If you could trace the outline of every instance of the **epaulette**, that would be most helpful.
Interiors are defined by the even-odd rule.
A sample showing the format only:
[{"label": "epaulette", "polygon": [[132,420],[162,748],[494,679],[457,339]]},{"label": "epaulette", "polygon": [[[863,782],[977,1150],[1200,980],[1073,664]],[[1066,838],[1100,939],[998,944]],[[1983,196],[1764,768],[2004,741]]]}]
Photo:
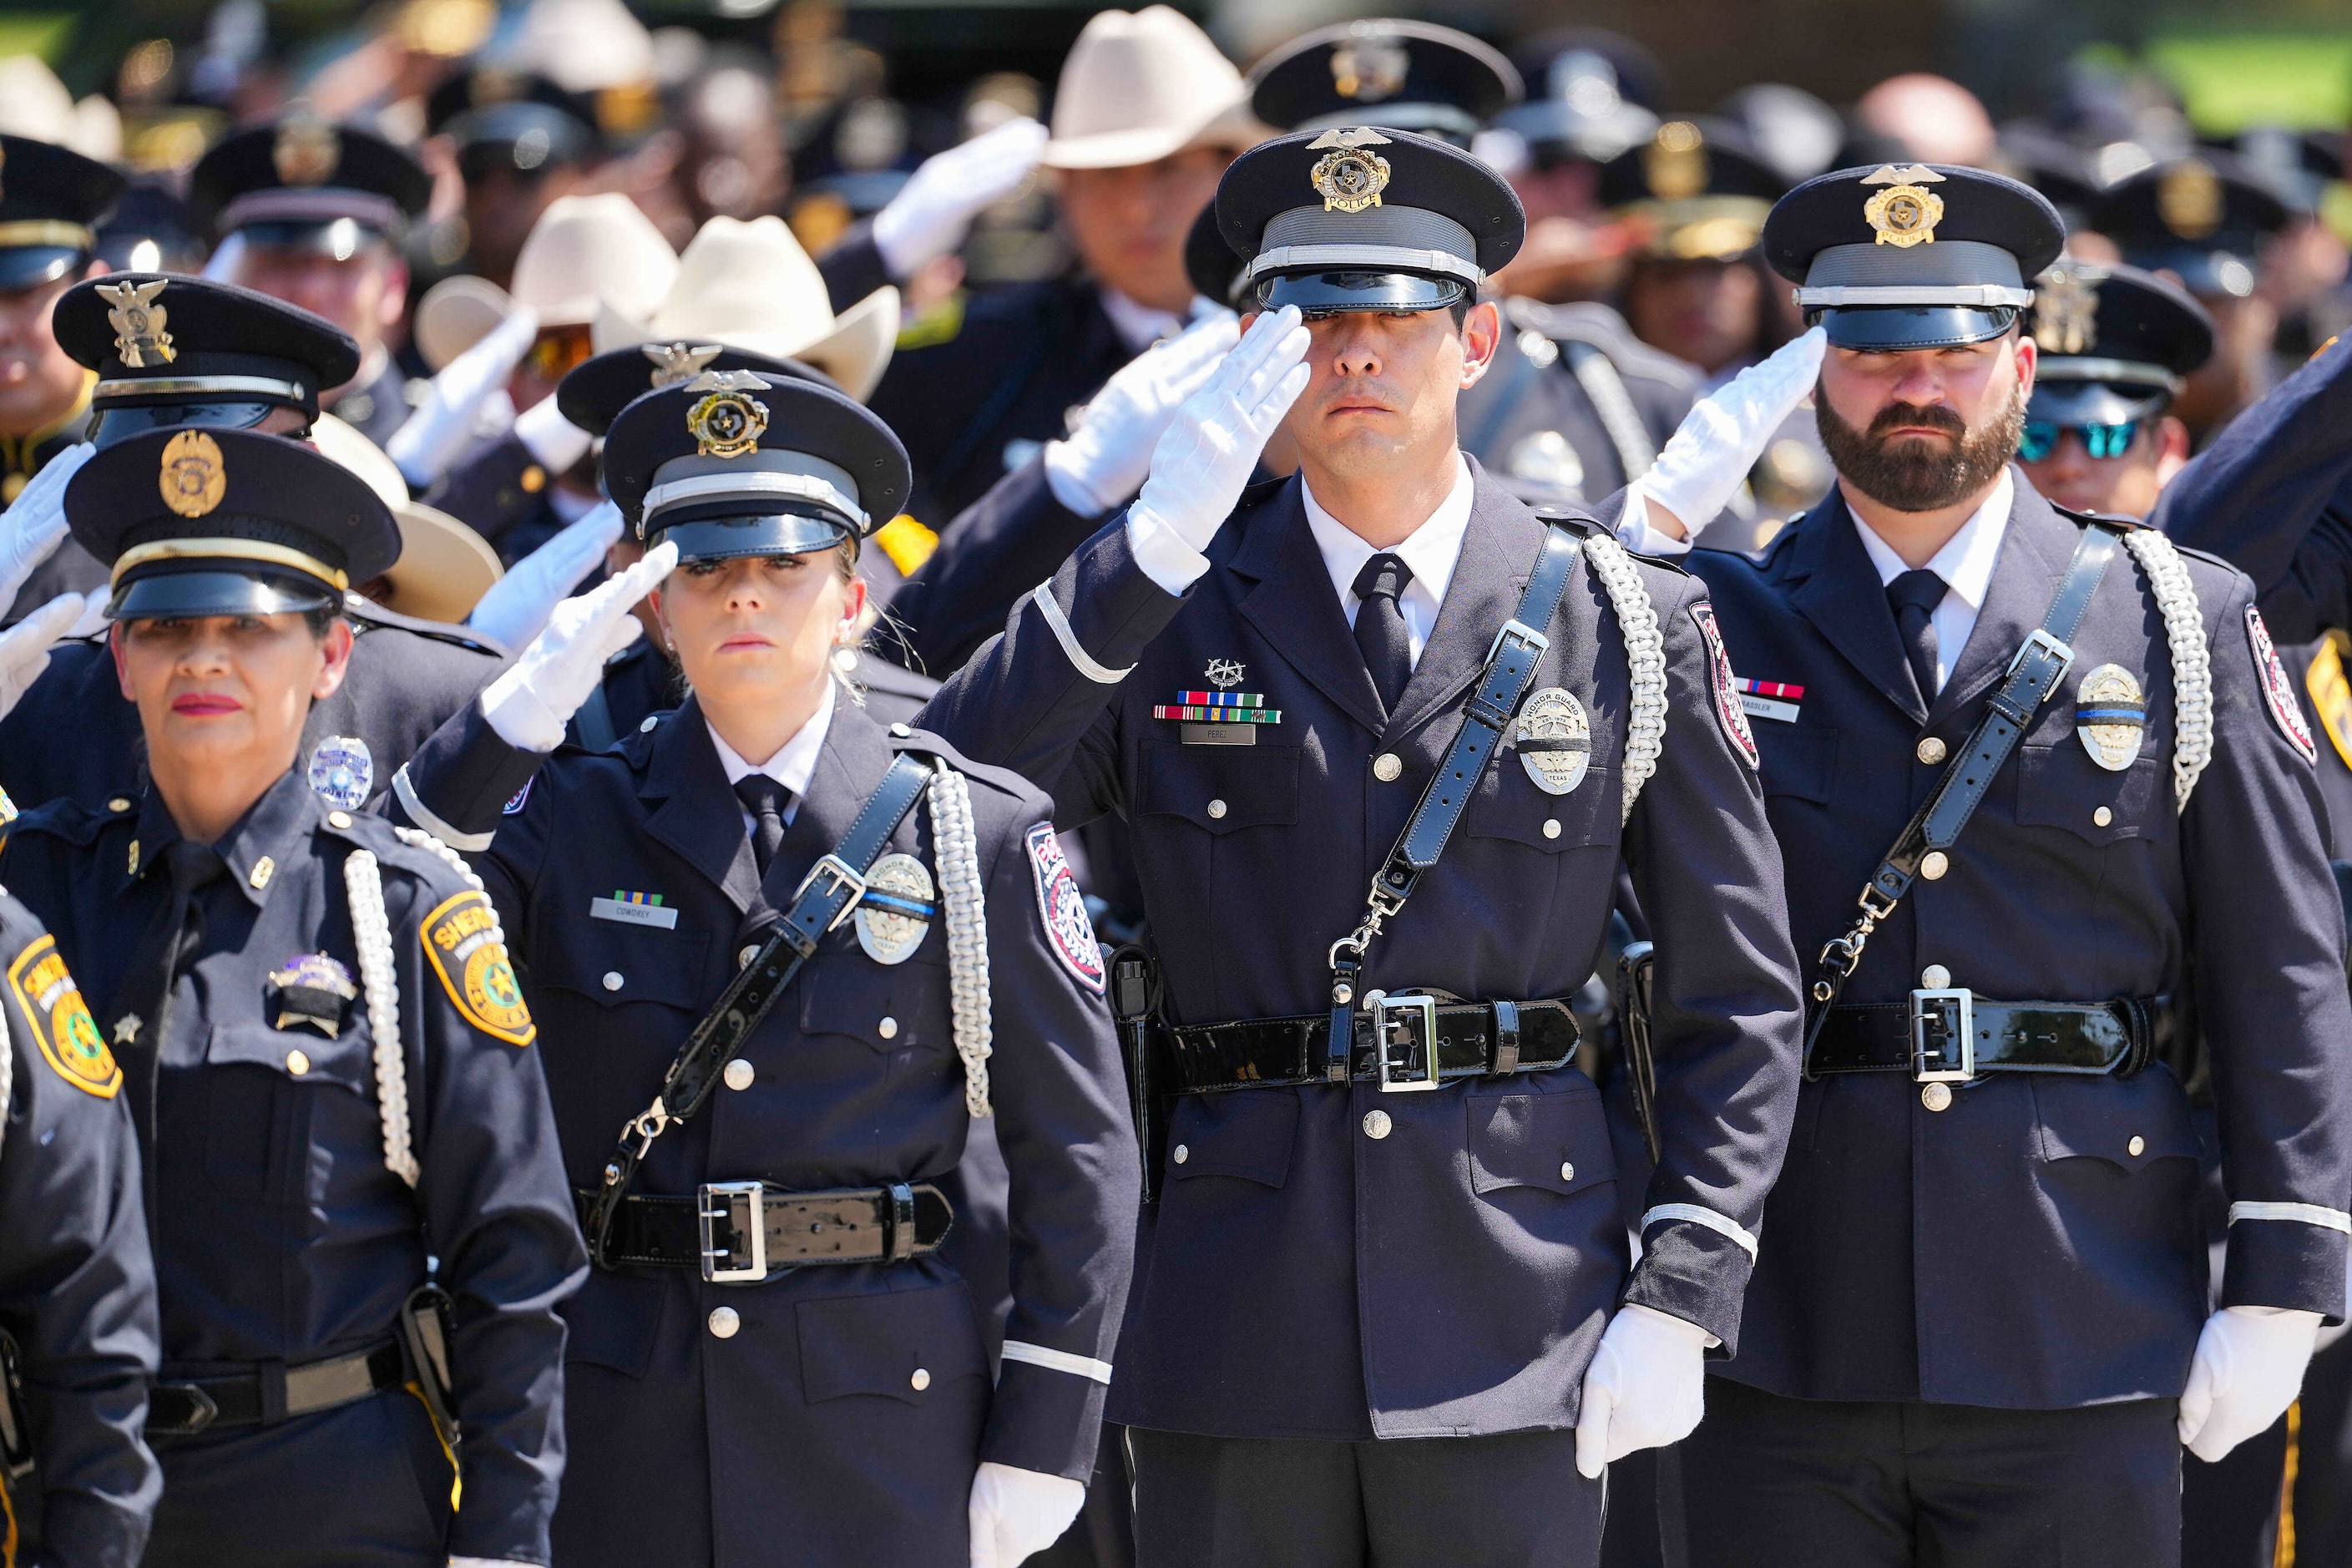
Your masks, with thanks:
[{"label": "epaulette", "polygon": [[888,726],[887,743],[894,752],[915,752],[937,758],[969,779],[986,784],[1015,801],[1037,795],[1037,786],[1011,770],[974,762],[951,743],[931,731],[896,722]]},{"label": "epaulette", "polygon": [[90,805],[68,796],[58,796],[0,824],[8,837],[19,837],[28,833],[45,834],[78,847],[89,846],[109,824],[119,818],[129,818],[136,805],[126,796],[111,797],[125,803],[122,811]]},{"label": "epaulette", "polygon": [[1799,525],[1806,520],[1810,512],[1801,511],[1790,516],[1772,536],[1762,544],[1751,550],[1736,552],[1759,569],[1768,566],[1775,554],[1792,547]]},{"label": "epaulette", "polygon": [[352,623],[355,635],[379,629],[397,629],[500,659],[509,656],[507,651],[466,626],[405,616],[383,607],[353,592],[346,592],[343,614]]},{"label": "epaulette", "polygon": [[2125,533],[2147,526],[2143,521],[2128,517],[2102,513],[2095,510],[2073,509],[2053,500],[2050,503],[2053,510],[2069,519],[2084,524],[2098,524]]}]

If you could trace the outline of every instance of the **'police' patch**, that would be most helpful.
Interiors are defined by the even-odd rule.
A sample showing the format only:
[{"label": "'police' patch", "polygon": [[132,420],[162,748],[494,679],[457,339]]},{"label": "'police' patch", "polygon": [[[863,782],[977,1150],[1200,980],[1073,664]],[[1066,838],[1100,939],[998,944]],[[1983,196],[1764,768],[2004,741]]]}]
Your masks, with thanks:
[{"label": "'police' patch", "polygon": [[519,1047],[528,1047],[535,1037],[535,1029],[503,942],[497,939],[499,919],[485,894],[470,889],[442,902],[423,921],[424,949],[453,1003],[468,1021],[482,1031]]},{"label": "'police' patch", "polygon": [[2316,745],[2304,719],[2294,687],[2257,608],[2249,604],[2245,612],[2246,627],[2256,671],[2270,714],[2284,735],[2308,763],[2316,763]]},{"label": "'police' patch", "polygon": [[370,795],[373,781],[372,752],[364,740],[358,737],[334,735],[324,738],[313,751],[307,775],[313,791],[331,805],[348,811],[361,810]]},{"label": "'police' patch", "polygon": [[1105,965],[1081,895],[1052,826],[1042,822],[1030,828],[1024,841],[1031,862],[1037,900],[1049,946],[1082,985],[1098,996],[1106,992]]},{"label": "'police' patch", "polygon": [[1759,769],[1760,756],[1743,706],[1738,682],[1734,674],[1709,602],[1702,599],[1690,606],[1690,615],[1701,632],[1709,652],[1712,703],[1722,729],[1737,752],[1751,770]]},{"label": "'police' patch", "polygon": [[52,937],[45,934],[28,945],[8,968],[8,983],[16,999],[33,1025],[42,1056],[65,1081],[90,1094],[111,1100],[118,1092],[124,1079]]}]

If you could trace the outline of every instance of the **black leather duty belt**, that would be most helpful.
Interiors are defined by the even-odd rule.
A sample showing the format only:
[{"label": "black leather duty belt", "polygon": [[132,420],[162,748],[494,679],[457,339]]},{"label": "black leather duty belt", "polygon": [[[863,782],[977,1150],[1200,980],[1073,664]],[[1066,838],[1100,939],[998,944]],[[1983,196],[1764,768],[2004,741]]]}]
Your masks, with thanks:
[{"label": "black leather duty belt", "polygon": [[[607,1252],[613,1265],[688,1268],[716,1283],[757,1283],[801,1266],[906,1261],[936,1251],[952,1226],[953,1208],[940,1190],[928,1184],[798,1194],[761,1181],[707,1184],[693,1197],[631,1194],[613,1216]],[[575,1198],[584,1215],[593,1194],[577,1191]]]},{"label": "black leather duty belt", "polygon": [[[1567,1000],[1462,1002],[1443,994],[1371,992],[1355,1010],[1350,1070],[1353,1080],[1378,1082],[1385,1093],[1434,1089],[1444,1082],[1475,1076],[1497,1076],[1561,1067],[1573,1058],[1580,1035]],[[1330,1014],[1169,1027],[1177,1090],[1190,1092],[1326,1083],[1325,1061]]]},{"label": "black leather duty belt", "polygon": [[194,1379],[157,1382],[152,1385],[146,1431],[150,1436],[189,1436],[217,1428],[269,1425],[351,1404],[406,1382],[403,1352],[394,1339],[368,1350],[295,1367],[268,1363],[254,1372]]},{"label": "black leather duty belt", "polygon": [[2011,1071],[2129,1076],[2168,1049],[2179,1019],[2168,997],[2119,999],[2107,1004],[2005,1003],[1980,997],[1965,989],[1915,990],[1907,1003],[1833,1005],[1822,1025],[1806,1068],[1810,1074],[1904,1070],[1918,1082],[1968,1082],[1988,1072]]}]

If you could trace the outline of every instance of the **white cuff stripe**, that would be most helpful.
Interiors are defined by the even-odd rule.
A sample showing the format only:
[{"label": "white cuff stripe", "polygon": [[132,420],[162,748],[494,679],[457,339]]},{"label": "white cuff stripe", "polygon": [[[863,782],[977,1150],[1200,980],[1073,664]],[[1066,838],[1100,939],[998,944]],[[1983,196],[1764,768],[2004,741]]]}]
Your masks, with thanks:
[{"label": "white cuff stripe", "polygon": [[1080,644],[1064,611],[1054,597],[1050,581],[1038,586],[1030,596],[1073,665],[1088,679],[1101,684],[1117,684],[1131,672],[1133,667],[1113,668],[1101,664],[1089,656]]},{"label": "white cuff stripe", "polygon": [[404,809],[416,825],[452,847],[462,852],[482,852],[490,848],[495,833],[467,834],[459,831],[432,812],[422,803],[408,775],[404,763],[394,773],[392,783],[393,792]]},{"label": "white cuff stripe", "polygon": [[2227,1220],[2233,1225],[2242,1219],[2291,1221],[2301,1222],[2352,1235],[2352,1213],[2304,1203],[2238,1201],[2231,1205]]},{"label": "white cuff stripe", "polygon": [[1758,1240],[1748,1230],[1723,1215],[1696,1205],[1675,1203],[1654,1206],[1643,1215],[1638,1229],[1643,1236],[1654,1224],[1668,1221],[1686,1221],[1699,1225],[1734,1240],[1754,1259],[1758,1252]]},{"label": "white cuff stripe", "polygon": [[1005,1361],[1019,1362],[1087,1378],[1106,1385],[1110,1383],[1113,1368],[1110,1363],[1007,1338],[1003,1344],[1003,1356]]}]

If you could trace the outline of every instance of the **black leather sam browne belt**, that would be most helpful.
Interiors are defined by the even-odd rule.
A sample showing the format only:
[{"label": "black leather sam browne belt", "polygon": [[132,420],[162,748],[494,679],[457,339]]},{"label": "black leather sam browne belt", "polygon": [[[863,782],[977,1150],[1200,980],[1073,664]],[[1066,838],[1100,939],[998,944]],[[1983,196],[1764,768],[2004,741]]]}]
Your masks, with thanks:
[{"label": "black leather sam browne belt", "polygon": [[1986,1073],[2006,1071],[2129,1076],[2160,1056],[2171,1058],[2183,1024],[2169,997],[2126,998],[2102,1005],[2042,1002],[2005,1003],[1978,996],[1965,989],[1915,990],[1907,1002],[1833,1005],[1822,1019],[1809,1062],[1810,1072],[1906,1071],[1917,1082],[1967,1083]]},{"label": "black leather sam browne belt", "polygon": [[[929,1184],[895,1184],[886,1187],[798,1193],[760,1180],[706,1184],[695,1196],[629,1194],[614,1208],[608,1235],[607,1256],[613,1266],[673,1268],[698,1271],[706,1281],[751,1285],[802,1266],[900,1262],[935,1253],[952,1226],[953,1209],[942,1192]],[[584,1191],[574,1194],[584,1215],[594,1195]]]},{"label": "black leather sam browne belt", "polygon": [[[1456,1079],[1549,1069],[1565,1065],[1576,1052],[1580,1031],[1567,1000],[1465,1002],[1442,993],[1391,994],[1373,991],[1353,1013],[1349,1076],[1356,1081],[1377,1082],[1384,1092],[1430,1090]],[[1329,1014],[1314,1015],[1169,1027],[1171,1056],[1178,1093],[1328,1083]]]}]

